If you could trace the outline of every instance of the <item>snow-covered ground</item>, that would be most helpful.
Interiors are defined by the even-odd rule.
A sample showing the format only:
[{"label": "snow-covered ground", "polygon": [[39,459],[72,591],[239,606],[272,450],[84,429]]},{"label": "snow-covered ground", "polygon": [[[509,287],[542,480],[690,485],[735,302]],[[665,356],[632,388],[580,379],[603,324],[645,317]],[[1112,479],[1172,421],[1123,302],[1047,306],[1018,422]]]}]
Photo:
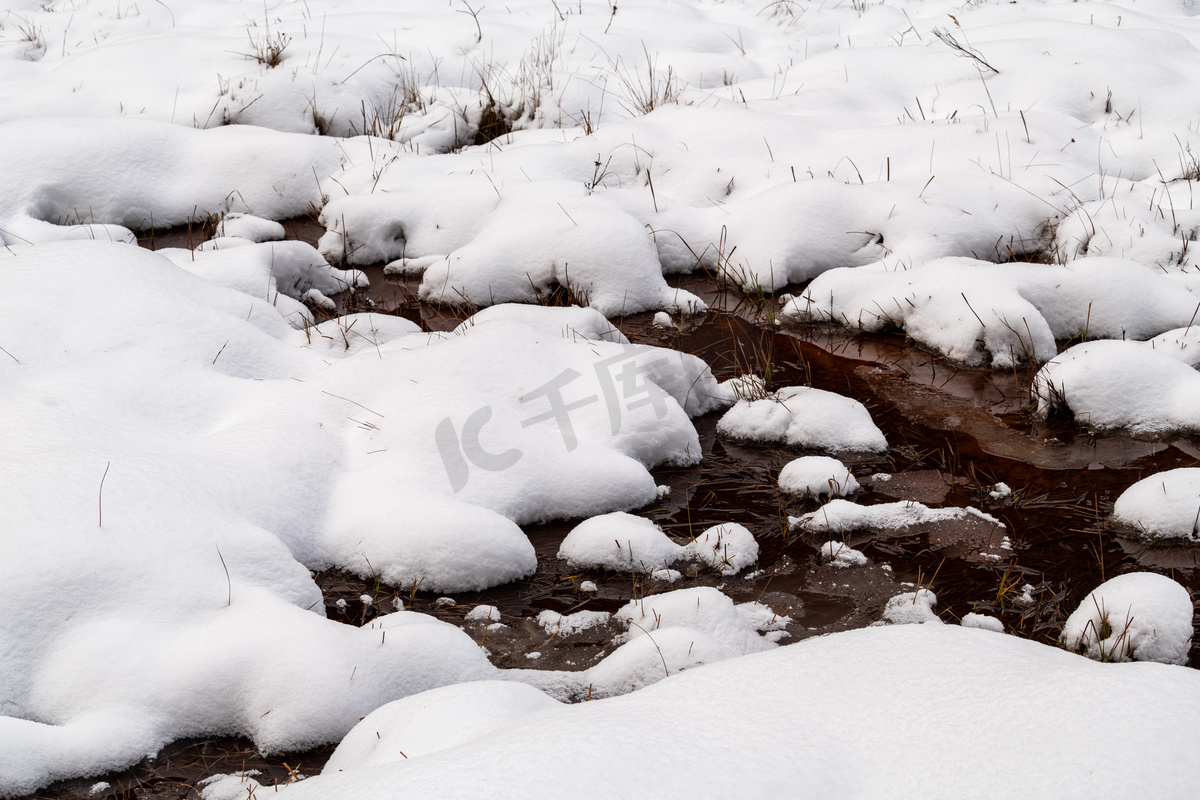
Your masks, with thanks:
[{"label": "snow-covered ground", "polygon": [[[653,311],[664,337],[704,320],[710,298],[672,283],[697,272],[765,307],[768,323],[899,331],[961,368],[1025,370],[1039,415],[1069,417],[1093,431],[1181,437],[1200,433],[1200,208],[1200,18],[1192,0],[1037,2],[729,0],[513,0],[509,2],[338,0],[9,0],[0,11],[0,667],[0,798],[126,767],[180,738],[238,734],[271,753],[345,740],[327,775],[295,788],[296,796],[631,794],[642,796],[777,796],[802,783],[821,797],[945,796],[1188,796],[1200,677],[1184,666],[1106,664],[995,632],[998,620],[871,629],[788,646],[790,616],[717,590],[759,564],[761,528],[727,514],[699,520],[683,542],[633,512],[665,498],[651,469],[703,466],[697,418],[720,410],[715,432],[734,448],[770,443],[847,460],[803,463],[765,482],[802,498],[851,494],[892,447],[875,409],[838,392],[757,377],[719,383],[704,358],[626,338],[624,317]],[[636,599],[608,618],[561,616],[523,622],[554,637],[612,626],[614,648],[583,670],[498,669],[465,630],[399,606],[360,628],[328,618],[313,571],[334,569],[414,594],[475,592],[535,575],[539,556],[522,525],[581,519],[559,552],[572,569],[631,573]],[[1186,661],[1191,618],[1186,589],[1157,575],[1100,585],[1060,635],[1070,649],[1116,658]],[[867,493],[791,519],[838,580],[883,569],[843,538],[967,520],[1001,541],[978,556],[999,561],[1012,548],[1004,525],[983,510]],[[1195,462],[1127,484],[1113,520],[1144,535],[1195,543]],[[364,266],[412,279],[420,302],[454,309],[464,323],[445,333],[384,313],[336,314],[336,297],[368,288]],[[877,609],[876,622],[939,621],[934,593],[912,584]],[[149,231],[192,225],[199,248],[141,249]],[[314,242],[284,241],[280,221],[309,213],[326,231]],[[248,795],[242,777],[212,782],[209,797]],[[684,567],[714,584],[668,591]],[[490,607],[468,622],[488,629],[511,622]],[[647,748],[669,719],[686,734]],[[801,755],[780,736],[802,730]],[[410,764],[390,754],[415,742]]]}]

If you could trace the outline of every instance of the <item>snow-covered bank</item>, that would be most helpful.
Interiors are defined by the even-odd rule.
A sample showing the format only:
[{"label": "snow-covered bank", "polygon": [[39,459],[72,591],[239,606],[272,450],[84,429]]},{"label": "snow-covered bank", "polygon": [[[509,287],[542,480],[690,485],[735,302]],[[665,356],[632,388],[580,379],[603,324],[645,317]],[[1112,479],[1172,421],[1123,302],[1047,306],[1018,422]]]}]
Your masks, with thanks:
[{"label": "snow-covered bank", "polygon": [[[1156,664],[1097,664],[1047,646],[989,632],[944,625],[905,625],[848,632],[696,669],[624,697],[549,709],[506,720],[465,743],[381,766],[328,773],[288,788],[281,796],[295,798],[477,797],[543,797],[567,790],[584,794],[669,798],[807,796],[825,798],[980,798],[997,796],[1122,797],[1146,793],[1161,798],[1186,798],[1194,793],[1190,744],[1200,709],[1200,679],[1194,671]],[[803,743],[784,748],[779,739],[784,726],[804,732]],[[722,757],[696,758],[697,742],[714,742]],[[690,733],[686,736],[660,736],[664,722]],[[560,754],[529,765],[531,754]],[[1020,734],[1009,735],[1014,720],[1020,720]]]},{"label": "snow-covered bank", "polygon": [[[0,319],[0,410],[8,429],[0,476],[0,503],[6,510],[5,534],[0,540],[0,695],[7,699],[0,752],[0,793],[29,791],[53,779],[123,767],[176,738],[228,733],[247,735],[263,750],[298,749],[337,739],[360,717],[385,701],[430,687],[488,676],[493,669],[469,637],[452,627],[406,611],[361,631],[329,620],[309,570],[333,566],[400,585],[449,590],[490,586],[527,575],[535,568],[533,549],[517,523],[636,507],[657,496],[648,466],[700,458],[691,416],[727,402],[701,360],[668,351],[585,337],[589,311],[495,311],[458,335],[432,336],[401,319],[364,314],[312,327],[303,308],[262,299],[203,280],[159,255],[120,244],[78,241],[0,251],[0,295],[33,299],[45,285],[57,286],[53,315],[32,302],[18,303]],[[58,601],[29,603],[52,587]],[[561,323],[580,318],[583,333]]]}]

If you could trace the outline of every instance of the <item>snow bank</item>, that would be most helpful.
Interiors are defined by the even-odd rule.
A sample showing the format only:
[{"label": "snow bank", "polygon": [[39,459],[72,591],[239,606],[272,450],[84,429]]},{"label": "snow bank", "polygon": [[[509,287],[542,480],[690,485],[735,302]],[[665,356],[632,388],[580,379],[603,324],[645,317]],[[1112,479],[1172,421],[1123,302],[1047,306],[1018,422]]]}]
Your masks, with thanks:
[{"label": "snow bank", "polygon": [[1180,468],[1155,474],[1141,480],[1126,489],[1115,501],[1112,518],[1114,522],[1136,529],[1141,536],[1151,539],[1184,539],[1198,542],[1200,537],[1200,468]]},{"label": "snow bank", "polygon": [[[828,800],[869,797],[985,798],[997,795],[1075,798],[1142,795],[1182,799],[1192,794],[1190,732],[1200,711],[1200,680],[1194,671],[1153,664],[1102,665],[1038,643],[950,625],[907,625],[870,628],[811,639],[798,644],[690,670],[624,697],[550,709],[514,719],[504,728],[453,748],[373,769],[325,775],[286,788],[283,798],[502,797],[548,796],[572,787],[589,794],[674,797],[785,796],[800,786]],[[806,732],[806,745],[781,758],[777,749],[763,746],[763,735],[784,720]],[[910,736],[917,708],[925,731],[954,731],[935,747],[895,747]],[[1023,734],[995,747],[996,731],[1014,718],[1024,721]],[[721,741],[722,759],[695,759],[695,741]],[[571,757],[544,759],[531,770],[529,753],[568,753]],[[664,719],[688,737],[661,737]],[[856,687],[853,692],[830,691],[830,683]]]},{"label": "snow bank", "polygon": [[359,152],[353,143],[343,152],[336,140],[239,126],[202,130],[149,120],[41,118],[0,123],[0,177],[7,188],[0,202],[0,226],[4,243],[11,245],[63,239],[132,240],[132,232],[179,225],[232,211],[270,218],[296,217],[322,198],[312,172],[326,177],[340,169],[346,154]]},{"label": "snow bank", "polygon": [[1193,633],[1193,605],[1188,591],[1172,579],[1153,573],[1129,573],[1109,580],[1093,590],[1067,620],[1060,638],[1067,648],[1101,661],[1155,661],[1168,664],[1186,664]]},{"label": "snow bank", "polygon": [[723,435],[739,439],[763,442],[779,442],[794,446],[837,452],[850,451],[883,452],[887,447],[886,440],[862,404],[850,398],[826,391],[809,387],[786,387],[762,399],[741,399],[718,421],[717,430]]},{"label": "snow bank", "polygon": [[785,492],[803,497],[844,497],[857,491],[860,487],[857,481],[846,466],[840,460],[823,456],[806,456],[791,461],[781,469],[778,479],[779,488]]},{"label": "snow bank", "polygon": [[[266,751],[301,749],[337,739],[359,718],[385,702],[432,687],[494,675],[478,645],[459,630],[418,614],[398,612],[361,631],[324,618],[321,596],[308,571],[334,566],[389,583],[445,591],[479,588],[528,575],[537,559],[518,522],[640,505],[658,496],[650,464],[695,462],[700,451],[689,416],[723,403],[703,361],[668,351],[586,339],[561,330],[561,313],[539,326],[503,319],[480,322],[456,336],[423,335],[408,321],[366,314],[308,326],[306,311],[202,280],[161,255],[122,244],[74,241],[0,250],[0,295],[28,298],[56,286],[54,315],[22,302],[0,318],[0,411],[11,426],[0,471],[0,497],[12,535],[0,540],[0,694],[11,701],[0,719],[0,793],[30,791],[52,780],[124,767],[180,737],[240,733]],[[198,255],[195,264],[274,247],[278,242]],[[52,580],[63,602],[28,604]],[[560,388],[573,407],[562,418],[547,412]]]},{"label": "snow bank", "polygon": [[867,331],[898,328],[917,341],[958,362],[971,366],[1009,367],[1023,361],[1047,361],[1056,355],[1055,341],[1075,337],[1106,338],[1144,338],[1187,325],[1197,308],[1197,298],[1184,286],[1156,270],[1131,261],[1100,257],[1078,260],[1065,265],[995,264],[968,258],[938,259],[893,272],[881,268],[833,269],[812,282],[803,295],[790,299],[781,312],[784,319],[796,321],[829,321]]}]

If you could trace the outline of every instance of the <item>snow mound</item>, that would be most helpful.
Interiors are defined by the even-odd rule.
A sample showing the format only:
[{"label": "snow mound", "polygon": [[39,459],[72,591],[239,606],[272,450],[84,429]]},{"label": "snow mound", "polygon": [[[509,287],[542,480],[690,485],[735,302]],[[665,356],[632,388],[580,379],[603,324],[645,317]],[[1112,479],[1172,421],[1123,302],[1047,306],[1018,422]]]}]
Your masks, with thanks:
[{"label": "snow mound", "polygon": [[1181,348],[1160,350],[1148,343],[1128,341],[1097,341],[1076,345],[1059,354],[1041,368],[1035,378],[1032,391],[1037,403],[1037,413],[1044,417],[1056,413],[1067,413],[1079,423],[1100,430],[1125,429],[1134,435],[1155,436],[1173,432],[1200,431],[1200,405],[1194,401],[1200,394],[1200,373],[1179,356],[1184,352]]},{"label": "snow mound", "polygon": [[867,556],[860,551],[856,550],[841,542],[829,541],[822,545],[818,552],[823,561],[828,561],[833,567],[842,568],[857,566],[865,566],[868,562]]},{"label": "snow mound", "polygon": [[296,216],[321,199],[313,170],[323,177],[337,172],[347,153],[358,154],[359,147],[352,143],[343,151],[336,140],[243,126],[230,126],[205,130],[143,119],[70,118],[62,116],[0,122],[0,173],[8,190],[0,200],[0,235],[9,245],[64,240],[134,241],[131,232],[180,225],[224,213],[245,212],[270,219]]},{"label": "snow mound", "polygon": [[786,387],[763,399],[741,399],[718,420],[717,431],[723,435],[742,440],[785,443],[789,445],[835,452],[852,451],[883,452],[887,447],[886,440],[862,404],[850,398],[830,392],[809,387]]},{"label": "snow mound", "polygon": [[480,604],[474,607],[464,615],[464,621],[469,622],[487,623],[500,622],[501,618],[501,614],[499,610],[496,606]]},{"label": "snow mound", "polygon": [[682,556],[684,548],[673,541],[652,521],[624,512],[613,512],[585,520],[569,532],[560,545],[557,558],[566,560],[571,567],[585,569],[598,567],[620,572],[628,572],[635,569],[647,574],[664,566],[668,566]]},{"label": "snow mound", "polygon": [[972,507],[960,508],[931,508],[915,501],[902,501],[866,506],[839,499],[831,501],[815,511],[796,517],[789,517],[790,528],[810,533],[839,533],[864,528],[896,529],[956,519],[975,518],[1003,527],[999,520]]},{"label": "snow mound", "polygon": [[629,628],[625,638],[631,642],[641,636],[650,636],[661,630],[675,628],[698,630],[718,641],[731,655],[741,655],[771,648],[774,644],[760,636],[757,629],[739,612],[730,598],[716,589],[709,587],[697,587],[653,595],[630,602],[615,613],[614,618]]},{"label": "snow mound", "polygon": [[230,212],[222,216],[215,229],[215,237],[229,237],[245,239],[257,243],[283,239],[285,235],[285,229],[280,223],[252,215],[235,212]]},{"label": "snow mound", "polygon": [[[1079,799],[1095,796],[1149,796],[1182,800],[1191,794],[1192,742],[1179,732],[1191,730],[1200,711],[1200,677],[1193,671],[1148,664],[1101,665],[1039,643],[951,625],[901,625],[852,630],[689,670],[622,697],[556,707],[508,722],[502,735],[485,735],[452,749],[371,769],[323,775],[284,789],[282,799],[438,796],[548,797],[571,785],[586,786],[590,795],[641,797],[653,786],[669,797],[779,797],[803,786],[816,797],[838,800],[867,797],[986,798],[1002,787],[1006,795]],[[781,759],[777,748],[763,747],[763,727],[782,719],[806,732],[806,746]],[[894,745],[912,735],[913,708],[930,730],[954,730],[935,747],[899,748]],[[996,731],[1015,718],[1024,721],[1024,734],[995,748]],[[695,741],[721,741],[722,759],[695,759]],[[688,737],[658,737],[656,747],[645,746],[665,720]],[[677,642],[670,629],[655,634],[669,664]],[[529,753],[569,752],[573,757],[545,759],[531,770]],[[662,675],[663,665],[645,636],[630,644],[646,643]],[[830,691],[830,682],[856,687],[852,693]],[[614,732],[601,749],[595,745],[598,732]]]},{"label": "snow mound", "polygon": [[877,266],[829,270],[811,283],[803,294],[790,300],[781,312],[784,318],[795,321],[828,321],[867,331],[899,328],[915,340],[962,364],[1003,368],[1022,362],[1042,362],[1056,356],[1055,340],[1087,335],[1091,338],[1144,338],[1186,325],[1196,310],[1196,299],[1185,286],[1146,266],[1122,259],[1096,257],[1061,265],[995,264],[968,258],[946,258],[920,263],[909,269],[889,271]]},{"label": "snow mound", "polygon": [[1128,573],[1109,580],[1093,590],[1067,620],[1060,638],[1065,647],[1101,661],[1153,661],[1169,664],[1186,664],[1193,634],[1193,605],[1188,591],[1172,579],[1153,573]]},{"label": "snow mound", "polygon": [[922,588],[914,592],[904,593],[893,597],[888,600],[883,611],[883,620],[892,624],[919,624],[934,623],[941,624],[942,621],[934,611],[938,601],[936,595],[930,590]]},{"label": "snow mound", "polygon": [[1112,517],[1113,521],[1135,529],[1144,537],[1152,539],[1182,539],[1200,542],[1200,468],[1180,468],[1155,474],[1136,482],[1122,493],[1115,502]]},{"label": "snow mound", "polygon": [[542,610],[536,619],[538,625],[549,635],[569,636],[608,623],[612,615],[607,612],[589,611],[585,610],[565,615],[549,610]]},{"label": "snow mound", "polygon": [[724,575],[733,575],[757,561],[759,552],[758,544],[753,535],[748,529],[738,523],[724,523],[708,528],[685,546],[679,557],[697,560]]},{"label": "snow mound", "polygon": [[[589,192],[581,183],[547,180],[532,184],[507,186],[499,198],[473,196],[453,211],[426,202],[430,189],[376,195],[337,198],[324,207],[320,219],[328,229],[318,246],[331,261],[365,264],[404,257],[404,271],[415,271],[418,258],[423,265],[420,298],[432,302],[481,306],[511,302],[538,303],[559,286],[607,317],[653,310],[692,314],[707,310],[703,301],[692,293],[667,286],[652,235],[639,220],[602,194]],[[466,222],[460,217],[476,202],[483,213]],[[439,233],[443,227],[459,231],[455,236],[426,235],[431,225]]]},{"label": "snow mound", "polygon": [[370,713],[343,738],[321,773],[330,774],[411,759],[457,746],[501,728],[517,718],[561,705],[541,691],[522,683],[492,680],[460,683],[400,699],[384,705]]},{"label": "snow mound", "polygon": [[806,456],[794,460],[785,465],[780,472],[777,483],[782,491],[802,497],[844,497],[857,491],[860,487],[857,481],[846,466],[839,460],[824,456]]}]

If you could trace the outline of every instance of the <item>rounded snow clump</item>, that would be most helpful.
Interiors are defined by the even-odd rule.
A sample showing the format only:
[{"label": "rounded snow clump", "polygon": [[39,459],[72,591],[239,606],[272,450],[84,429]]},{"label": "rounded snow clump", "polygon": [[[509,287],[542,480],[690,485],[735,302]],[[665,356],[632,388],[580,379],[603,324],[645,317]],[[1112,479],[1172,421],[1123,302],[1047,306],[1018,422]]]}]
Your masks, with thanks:
[{"label": "rounded snow clump", "polygon": [[501,618],[501,614],[499,610],[496,606],[488,605],[477,605],[465,614],[464,619],[467,622],[482,622],[486,623],[495,622],[500,622]]},{"label": "rounded snow clump", "polygon": [[733,575],[757,561],[759,550],[757,542],[749,530],[740,524],[732,523],[725,523],[708,528],[683,548],[683,557],[697,560],[725,575]]},{"label": "rounded snow clump", "polygon": [[1140,660],[1182,665],[1187,663],[1192,633],[1193,606],[1188,591],[1172,579],[1153,573],[1129,573],[1109,580],[1091,592],[1066,622],[1060,640],[1068,649],[1102,661]]},{"label": "rounded snow clump", "polygon": [[932,609],[937,605],[937,597],[931,590],[921,588],[914,592],[909,592],[892,597],[887,601],[883,614],[883,619],[887,622],[894,624],[910,624],[941,623],[942,621]]},{"label": "rounded snow clump", "polygon": [[738,439],[763,442],[781,442],[789,445],[833,452],[856,451],[881,452],[887,450],[887,442],[882,432],[873,422],[866,407],[851,398],[811,387],[786,387],[767,396],[751,399],[744,394],[718,422],[717,429],[720,434]]},{"label": "rounded snow clump", "polygon": [[1200,542],[1200,468],[1179,468],[1155,474],[1130,486],[1116,501],[1112,519],[1116,522],[1132,527],[1145,537],[1155,539],[1183,539]]},{"label": "rounded snow clump", "polygon": [[837,459],[825,456],[806,456],[794,460],[785,465],[779,474],[778,485],[782,491],[802,497],[844,497],[858,490],[860,486],[847,467]]},{"label": "rounded snow clump", "polygon": [[867,555],[840,542],[828,541],[820,548],[819,553],[823,561],[829,561],[831,566],[838,568],[857,566],[865,566],[868,562]]},{"label": "rounded snow clump", "polygon": [[975,628],[1000,633],[1004,633],[1004,626],[1000,619],[993,616],[971,612],[962,617],[961,622],[961,627]]},{"label": "rounded snow clump", "polygon": [[681,555],[684,548],[674,542],[652,521],[623,512],[615,512],[590,518],[576,526],[564,539],[557,554],[558,558],[566,560],[571,567],[584,569],[597,567],[624,572],[635,569],[645,573],[650,573],[677,560]]}]

